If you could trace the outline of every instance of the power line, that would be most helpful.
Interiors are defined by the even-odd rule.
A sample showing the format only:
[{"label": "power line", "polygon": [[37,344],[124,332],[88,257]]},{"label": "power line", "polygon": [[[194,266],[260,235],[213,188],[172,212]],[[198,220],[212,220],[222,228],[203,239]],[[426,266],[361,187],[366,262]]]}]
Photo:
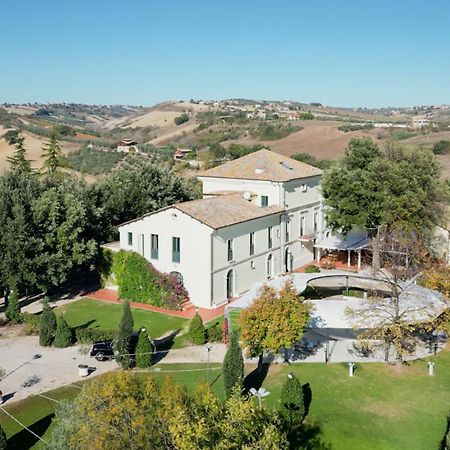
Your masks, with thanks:
[{"label": "power line", "polygon": [[35,433],[29,428],[27,427],[3,408],[4,407],[0,406],[0,409],[7,415],[17,423],[24,429],[31,433],[34,436],[41,441],[47,444],[47,441]]}]

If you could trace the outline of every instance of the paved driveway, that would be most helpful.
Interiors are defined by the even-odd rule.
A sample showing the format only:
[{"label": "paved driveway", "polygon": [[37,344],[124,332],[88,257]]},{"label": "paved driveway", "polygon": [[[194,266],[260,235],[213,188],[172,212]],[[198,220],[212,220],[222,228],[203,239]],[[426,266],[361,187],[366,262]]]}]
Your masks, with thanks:
[{"label": "paved driveway", "polygon": [[[90,377],[108,372],[117,368],[117,364],[113,361],[99,362],[80,352],[80,345],[63,349],[40,347],[37,336],[24,336],[22,337],[0,337],[0,365],[6,372],[5,376],[0,382],[0,388],[7,397],[13,396],[6,402],[16,401],[37,393],[57,388],[80,380],[78,373],[78,364],[86,364],[97,368]],[[35,383],[28,387],[23,385],[32,378],[36,379]],[[32,358],[37,354],[42,356],[36,359]]]}]

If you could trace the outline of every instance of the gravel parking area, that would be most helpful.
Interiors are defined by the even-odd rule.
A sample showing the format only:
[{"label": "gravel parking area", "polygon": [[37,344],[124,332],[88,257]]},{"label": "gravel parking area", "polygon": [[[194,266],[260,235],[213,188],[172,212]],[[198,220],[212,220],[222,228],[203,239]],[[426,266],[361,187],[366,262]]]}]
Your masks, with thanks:
[{"label": "gravel parking area", "polygon": [[[40,347],[37,336],[24,336],[22,337],[0,337],[0,365],[5,371],[5,376],[0,382],[0,387],[7,403],[25,398],[35,394],[53,389],[79,381],[78,364],[86,364],[96,369],[88,377],[92,377],[116,369],[117,365],[114,361],[98,362],[93,358],[80,352],[80,345],[63,349]],[[35,359],[35,355],[41,356]]]}]

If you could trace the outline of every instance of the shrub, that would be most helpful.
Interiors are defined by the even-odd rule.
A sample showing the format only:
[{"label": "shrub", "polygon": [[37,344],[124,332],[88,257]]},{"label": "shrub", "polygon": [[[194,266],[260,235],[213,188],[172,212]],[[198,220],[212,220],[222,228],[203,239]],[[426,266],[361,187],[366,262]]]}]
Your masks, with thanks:
[{"label": "shrub", "polygon": [[20,306],[16,292],[14,291],[15,292],[11,293],[8,299],[8,305],[6,309],[5,313],[7,320],[15,324],[23,322]]},{"label": "shrub", "polygon": [[75,330],[75,334],[77,342],[81,344],[90,344],[99,341],[112,340],[115,336],[115,330],[104,330],[93,328],[78,328]]},{"label": "shrub", "polygon": [[439,140],[441,141],[435,143],[432,148],[433,153],[437,155],[445,154],[449,152],[450,150],[450,141],[446,140]]},{"label": "shrub", "polygon": [[374,126],[371,122],[366,124],[353,124],[343,125],[338,127],[338,130],[345,132],[357,131],[362,130],[366,130],[374,128]]},{"label": "shrub", "polygon": [[227,318],[225,318],[222,324],[222,343],[224,343],[228,348],[229,340],[229,322]]},{"label": "shrub", "polygon": [[43,311],[40,318],[39,331],[39,342],[41,346],[51,346],[53,342],[57,326],[55,314],[52,309],[49,305],[47,298],[43,303]]},{"label": "shrub", "polygon": [[295,425],[300,424],[303,420],[305,413],[305,405],[302,386],[300,382],[293,373],[289,373],[288,378],[282,387],[281,396],[282,413],[285,418],[289,420],[291,429]]},{"label": "shrub", "polygon": [[146,328],[142,328],[139,333],[138,340],[135,353],[136,353],[136,366],[140,368],[146,368],[151,366],[152,355],[153,349],[148,335],[145,329]]},{"label": "shrub", "polygon": [[174,118],[174,122],[177,126],[182,124],[188,121],[189,119],[188,115],[184,113]]},{"label": "shrub", "polygon": [[40,316],[36,315],[25,312],[23,313],[22,314],[22,318],[23,322],[25,325],[23,332],[24,335],[34,335],[39,333]]},{"label": "shrub", "polygon": [[127,300],[123,305],[123,311],[122,316],[114,340],[114,351],[117,355],[116,360],[119,365],[124,369],[130,368],[131,364],[131,359],[129,353],[129,344],[130,336],[133,330],[134,323],[129,303]]},{"label": "shrub", "polygon": [[211,326],[206,329],[206,333],[207,341],[210,342],[221,342],[222,340],[222,330],[218,322]]},{"label": "shrub", "polygon": [[312,265],[308,265],[305,269],[305,273],[318,273],[320,272],[320,268],[318,266]]},{"label": "shrub", "polygon": [[196,345],[202,345],[206,343],[206,331],[202,319],[197,312],[191,321],[188,334],[192,342]]},{"label": "shrub", "polygon": [[57,322],[57,328],[55,333],[54,346],[61,348],[65,348],[73,344],[73,331],[67,323],[63,316],[60,316]]},{"label": "shrub", "polygon": [[336,268],[336,264],[332,261],[328,260],[326,260],[321,263],[320,267],[326,270],[331,270]]}]

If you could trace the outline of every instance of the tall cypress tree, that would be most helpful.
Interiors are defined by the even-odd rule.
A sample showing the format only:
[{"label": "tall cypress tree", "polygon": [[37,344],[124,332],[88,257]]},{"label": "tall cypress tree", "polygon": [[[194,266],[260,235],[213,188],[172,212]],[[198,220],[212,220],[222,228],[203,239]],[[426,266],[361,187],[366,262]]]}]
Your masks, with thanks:
[{"label": "tall cypress tree", "polygon": [[54,174],[61,165],[63,156],[60,144],[58,140],[58,135],[55,130],[51,133],[49,142],[45,143],[42,148],[43,152],[41,156],[45,159],[43,164],[43,168],[50,174]]},{"label": "tall cypress tree", "polygon": [[123,305],[123,311],[120,323],[119,324],[114,341],[114,352],[118,355],[116,359],[119,365],[124,369],[130,368],[131,364],[131,358],[129,354],[129,348],[130,336],[133,330],[134,323],[129,303],[128,301],[125,301]]},{"label": "tall cypress tree", "polygon": [[57,322],[57,328],[55,333],[54,346],[61,348],[65,348],[71,345],[73,341],[73,334],[72,330],[62,315]]},{"label": "tall cypress tree", "polygon": [[239,388],[237,389],[242,390],[244,374],[244,364],[242,352],[239,343],[238,334],[237,330],[233,330],[230,336],[230,344],[223,361],[222,372],[225,394],[226,398],[230,397],[234,389]]},{"label": "tall cypress tree", "polygon": [[8,302],[8,304],[5,313],[7,320],[13,323],[21,323],[22,321],[22,316],[20,306],[18,299],[18,297],[15,290],[9,295]]},{"label": "tall cypress tree", "polygon": [[31,172],[31,166],[30,161],[26,159],[26,150],[24,144],[24,136],[18,136],[15,141],[15,145],[16,149],[13,156],[7,158],[7,161],[11,164],[11,168],[15,169],[21,172]]},{"label": "tall cypress tree", "polygon": [[281,397],[282,415],[289,420],[290,427],[296,426],[302,422],[305,414],[305,405],[302,386],[300,382],[293,373],[289,373],[288,378],[282,387]]},{"label": "tall cypress tree", "polygon": [[41,346],[51,346],[54,340],[57,324],[56,318],[55,314],[52,309],[49,305],[47,298],[43,304],[43,311],[40,318],[39,333],[39,342]]}]

